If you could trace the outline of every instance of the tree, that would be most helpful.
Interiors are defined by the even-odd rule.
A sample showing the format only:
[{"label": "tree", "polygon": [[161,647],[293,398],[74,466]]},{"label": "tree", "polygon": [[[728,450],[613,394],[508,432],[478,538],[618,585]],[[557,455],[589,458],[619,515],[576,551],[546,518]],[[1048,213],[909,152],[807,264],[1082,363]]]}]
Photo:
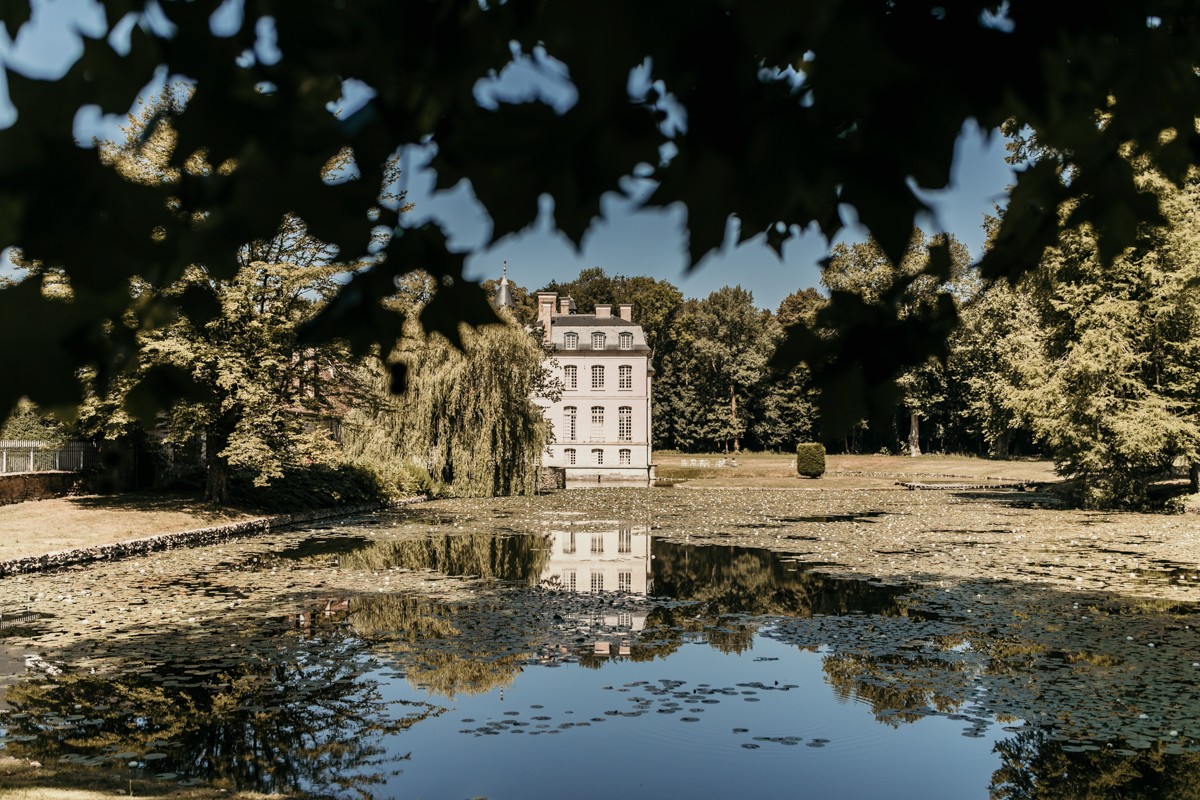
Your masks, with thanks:
[{"label": "tree", "polygon": [[1017,444],[1032,445],[1033,435],[1020,398],[1020,390],[1032,365],[1039,363],[1043,333],[1029,288],[1022,283],[1016,287],[1000,282],[977,294],[962,307],[962,325],[951,338],[946,377],[953,393],[953,403],[964,433],[982,438],[983,452],[995,458],[1009,458]]},{"label": "tree", "polygon": [[[231,470],[248,470],[258,485],[283,476],[284,470],[334,458],[323,416],[341,407],[338,394],[347,388],[348,356],[339,344],[300,344],[298,330],[336,292],[337,278],[355,266],[336,262],[336,249],[312,236],[300,218],[287,213],[270,239],[251,241],[232,254],[238,270],[229,278],[220,278],[204,265],[191,266],[175,283],[161,288],[142,275],[129,281],[138,308],[167,309],[166,297],[177,301],[179,314],[120,328],[109,338],[128,347],[131,365],[116,383],[94,382],[94,393],[84,401],[78,427],[87,433],[109,438],[135,430],[139,418],[147,429],[157,424],[157,404],[147,398],[147,388],[166,383],[182,394],[168,409],[164,441],[174,446],[198,442],[205,459],[205,499],[219,503],[229,502]],[[188,88],[170,84],[154,102],[128,120],[123,141],[99,143],[100,158],[132,184],[183,188],[184,177],[235,169],[224,165],[215,170],[199,152],[178,168],[172,166],[179,134],[161,113],[179,114],[189,98]],[[331,175],[347,166],[345,156],[326,165]],[[172,195],[167,206],[182,209],[183,197]]]},{"label": "tree", "polygon": [[[403,474],[415,468],[435,484],[463,497],[536,493],[541,455],[549,438],[549,427],[533,398],[554,393],[543,367],[544,352],[522,328],[510,319],[509,324],[488,326],[478,331],[462,330],[458,348],[440,335],[425,336],[410,326],[409,335],[387,359],[389,365],[401,365],[407,389],[401,396],[388,396],[389,376],[380,359],[369,359],[363,368],[365,391],[346,418],[348,456],[381,470],[390,481],[404,486]],[[433,293],[429,286],[397,301],[398,305],[409,304],[411,313]]]},{"label": "tree", "polygon": [[1168,224],[1142,228],[1136,243],[1108,263],[1101,256],[1101,238],[1089,223],[1066,229],[1043,260],[1038,273],[1025,284],[1040,327],[1038,346],[1025,364],[1017,386],[1018,407],[1048,447],[1061,473],[1078,479],[1082,501],[1088,505],[1137,504],[1145,500],[1149,482],[1168,474],[1179,459],[1188,465],[1193,492],[1200,491],[1200,339],[1200,260],[1196,256],[1200,233],[1195,214],[1200,204],[1200,172],[1190,171],[1188,184],[1181,190],[1142,161],[1134,161],[1140,185],[1159,195]]},{"label": "tree", "polygon": [[663,422],[671,442],[683,449],[717,449],[739,451],[753,416],[753,404],[764,376],[772,342],[767,320],[770,315],[755,308],[751,293],[738,286],[719,289],[701,301],[687,300],[676,316],[670,335],[672,340],[664,357],[655,417]]},{"label": "tree", "polygon": [[[1131,143],[1178,186],[1200,143],[1193,121],[1200,106],[1197,18],[1185,0],[1100,0],[1085,12],[1026,0],[980,0],[956,4],[835,2],[781,13],[776,6],[705,0],[580,4],[461,2],[419,7],[380,1],[351,3],[246,1],[233,28],[213,30],[215,2],[109,1],[107,25],[61,78],[43,81],[8,68],[5,80],[19,119],[0,135],[0,245],[14,244],[67,275],[76,295],[68,302],[47,297],[28,282],[0,290],[0,338],[38,342],[36,350],[5,348],[0,358],[0,417],[24,394],[44,407],[79,403],[78,369],[89,365],[103,385],[123,369],[121,348],[87,347],[130,314],[139,330],[185,301],[165,293],[131,309],[127,280],[138,274],[161,290],[202,264],[217,281],[233,279],[243,243],[270,240],[284,214],[295,214],[346,263],[371,258],[306,331],[308,344],[347,337],[359,353],[394,342],[400,322],[383,304],[398,276],[422,268],[440,284],[421,321],[454,339],[459,324],[493,321],[495,317],[435,224],[396,232],[398,207],[379,198],[394,152],[403,143],[432,142],[439,187],[469,182],[491,218],[494,240],[533,224],[543,195],[553,200],[555,225],[579,243],[607,193],[631,190],[632,175],[654,182],[647,205],[685,207],[691,263],[721,245],[729,216],[738,216],[743,237],[764,233],[774,248],[813,222],[830,238],[841,229],[840,206],[851,206],[893,262],[900,262],[922,201],[915,189],[947,186],[955,139],[968,119],[990,130],[1011,119],[1064,157],[1073,181],[1059,182],[1053,165],[1038,163],[1020,173],[994,244],[979,266],[984,277],[1015,276],[1031,268],[1057,236],[1063,202],[1073,200],[1071,223],[1094,222],[1102,261],[1132,244],[1140,222],[1157,218],[1156,196],[1139,188],[1120,153]],[[889,380],[938,351],[951,328],[939,310],[890,350],[887,364],[871,362],[872,341],[897,327],[891,306],[862,315],[853,299],[834,297],[836,340],[790,330],[778,363],[810,362],[829,424],[853,421],[887,404]],[[178,186],[131,184],[72,138],[73,123],[82,105],[124,114],[143,87],[158,73],[187,76],[195,90],[176,119]],[[551,76],[569,75],[577,96],[565,110],[531,98],[497,96],[490,79],[516,58]],[[28,5],[5,3],[2,18],[12,40],[30,16]],[[371,89],[362,106],[337,112],[350,77]],[[332,181],[323,176],[327,162],[351,152],[354,167]],[[201,150],[218,169],[192,174],[181,168]],[[856,355],[868,363],[854,379],[845,364]],[[148,386],[149,395],[166,398],[168,388]],[[382,249],[373,238],[380,229],[390,238]]]},{"label": "tree", "polygon": [[0,440],[56,441],[64,437],[61,423],[42,413],[29,401],[19,403],[7,420],[0,421]]},{"label": "tree", "polygon": [[258,484],[282,477],[287,468],[336,458],[327,430],[322,427],[323,416],[340,407],[339,395],[345,388],[349,368],[345,352],[334,346],[301,346],[296,335],[299,325],[313,314],[328,295],[340,266],[257,262],[248,263],[232,280],[213,283],[207,274],[196,274],[196,280],[213,289],[220,303],[220,312],[201,326],[187,318],[144,336],[142,356],[153,367],[168,366],[191,380],[197,391],[192,399],[178,402],[170,410],[167,441],[179,444],[201,437],[206,463],[205,499],[220,503],[228,502],[230,470],[252,471]]},{"label": "tree", "polygon": [[[750,431],[757,446],[766,449],[793,452],[798,443],[816,441],[821,437],[818,422],[817,398],[808,368],[803,364],[789,371],[770,371],[764,376],[756,405],[756,417],[751,424]],[[780,343],[788,326],[799,324],[810,326],[814,323],[816,315],[827,302],[816,289],[808,288],[791,293],[782,300],[775,314],[763,317],[772,350]]]},{"label": "tree", "polygon": [[[939,234],[930,240],[918,228],[913,234],[903,258],[895,263],[874,239],[859,244],[835,246],[821,279],[834,297],[851,295],[866,307],[890,306],[897,321],[953,318],[960,298],[968,293],[970,259],[965,247],[950,234]],[[944,352],[941,359],[932,355],[901,373],[897,379],[898,401],[907,409],[909,420],[908,451],[911,456],[920,456],[920,420],[945,399]],[[877,344],[878,351],[885,354],[904,349],[904,344],[881,336]],[[896,361],[903,362],[903,356],[896,355]]]}]

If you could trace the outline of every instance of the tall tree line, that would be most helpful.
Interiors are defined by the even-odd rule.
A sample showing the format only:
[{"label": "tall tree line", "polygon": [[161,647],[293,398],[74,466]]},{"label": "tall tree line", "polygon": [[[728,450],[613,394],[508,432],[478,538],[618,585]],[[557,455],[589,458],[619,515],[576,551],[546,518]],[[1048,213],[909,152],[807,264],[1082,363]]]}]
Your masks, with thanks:
[{"label": "tall tree line", "polygon": [[[1184,472],[1194,493],[1200,490],[1200,170],[1181,188],[1135,158],[1139,186],[1160,198],[1165,223],[1141,228],[1135,245],[1106,262],[1090,225],[1068,226],[1038,264],[1016,282],[985,283],[971,266],[966,248],[950,235],[927,236],[917,229],[898,266],[872,241],[836,246],[821,275],[824,292],[809,288],[790,294],[773,310],[758,309],[749,291],[727,286],[701,299],[687,299],[669,282],[609,275],[599,268],[584,270],[577,279],[544,287],[573,297],[584,314],[597,302],[630,302],[654,345],[654,446],[688,452],[791,449],[800,441],[822,440],[836,452],[955,452],[1002,458],[1040,455],[1054,458],[1061,474],[1075,479],[1081,503],[1094,506],[1142,504],[1154,481]],[[916,328],[930,306],[948,307],[959,322],[941,355],[895,375],[888,399],[892,413],[849,426],[823,426],[817,396],[804,363],[791,370],[774,369],[772,355],[787,330],[805,326],[817,337],[832,333],[828,312],[833,294],[852,296],[865,316],[886,303],[900,322],[893,336],[904,337],[906,320]],[[881,335],[876,344],[883,357],[898,344]],[[986,221],[991,235],[1004,223],[998,218]]]}]

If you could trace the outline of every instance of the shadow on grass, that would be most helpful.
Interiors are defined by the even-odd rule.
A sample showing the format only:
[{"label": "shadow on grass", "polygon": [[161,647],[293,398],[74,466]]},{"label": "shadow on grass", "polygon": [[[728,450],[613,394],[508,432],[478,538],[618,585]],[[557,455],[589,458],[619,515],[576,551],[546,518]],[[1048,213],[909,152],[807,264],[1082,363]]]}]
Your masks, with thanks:
[{"label": "shadow on grass", "polygon": [[227,506],[218,506],[204,501],[199,493],[179,492],[134,492],[108,495],[92,495],[66,498],[70,504],[82,509],[151,512],[176,512],[202,514],[207,517],[225,518],[238,516],[250,512],[242,508]]}]

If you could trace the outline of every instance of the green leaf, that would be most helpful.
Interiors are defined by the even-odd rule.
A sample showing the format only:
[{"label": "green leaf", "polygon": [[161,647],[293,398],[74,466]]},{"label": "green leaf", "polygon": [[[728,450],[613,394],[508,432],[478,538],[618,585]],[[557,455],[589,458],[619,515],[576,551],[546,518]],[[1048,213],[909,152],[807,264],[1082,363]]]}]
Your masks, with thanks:
[{"label": "green leaf", "polygon": [[31,15],[31,0],[0,0],[0,22],[3,22],[10,40],[15,42],[19,30],[29,19]]}]

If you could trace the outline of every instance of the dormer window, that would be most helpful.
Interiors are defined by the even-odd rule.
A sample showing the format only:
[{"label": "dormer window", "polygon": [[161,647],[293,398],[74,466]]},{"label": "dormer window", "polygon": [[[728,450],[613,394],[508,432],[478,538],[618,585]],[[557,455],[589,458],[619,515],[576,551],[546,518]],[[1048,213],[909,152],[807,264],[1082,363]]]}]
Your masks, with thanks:
[{"label": "dormer window", "polygon": [[568,332],[564,334],[564,349],[570,350],[574,350],[578,348],[578,334],[573,332]]},{"label": "dormer window", "polygon": [[597,350],[603,350],[605,347],[605,342],[606,338],[604,333],[600,332],[594,332],[592,335],[592,349]]},{"label": "dormer window", "polygon": [[619,335],[619,348],[623,350],[630,350],[633,346],[633,335],[629,332],[621,332]]}]

